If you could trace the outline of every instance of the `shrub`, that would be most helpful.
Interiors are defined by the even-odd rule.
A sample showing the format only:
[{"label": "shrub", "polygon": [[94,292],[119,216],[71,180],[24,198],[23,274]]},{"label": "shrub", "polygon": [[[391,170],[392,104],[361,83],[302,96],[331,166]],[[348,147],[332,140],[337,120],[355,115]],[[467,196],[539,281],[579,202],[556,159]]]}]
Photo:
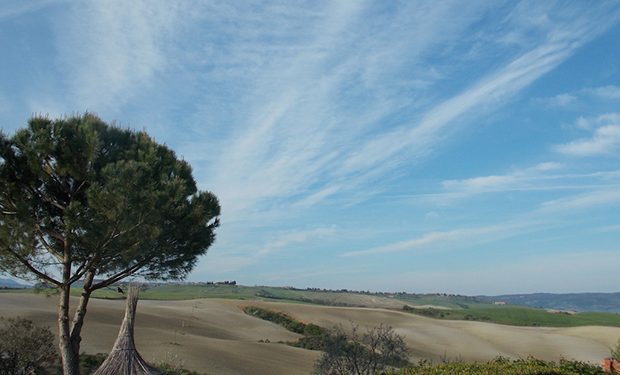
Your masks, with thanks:
[{"label": "shrub", "polygon": [[37,327],[30,319],[18,318],[3,319],[4,327],[0,329],[0,375],[21,375],[32,374],[36,372],[41,372],[46,368],[52,366],[57,357],[56,348],[54,344],[54,337],[51,331],[47,328]]},{"label": "shrub", "polygon": [[391,327],[381,326],[368,329],[365,333],[360,333],[358,326],[352,324],[350,333],[346,333],[340,325],[323,336],[324,353],[315,364],[315,373],[321,375],[368,375],[377,374],[387,369],[398,367],[408,364],[407,357],[407,349],[402,336],[395,333]]},{"label": "shrub", "polygon": [[[264,320],[270,321],[274,323],[278,324],[282,326],[288,330],[300,334],[304,334],[307,327],[304,323],[297,321],[288,315],[284,313],[280,312],[276,312],[258,307],[254,306],[247,306],[242,309],[246,314],[254,316]],[[317,328],[309,328],[314,332]],[[321,327],[315,326],[319,328]]]},{"label": "shrub", "polygon": [[199,375],[201,374],[193,371],[192,371],[176,366],[165,363],[161,363],[163,364],[158,365],[158,369],[162,372],[163,375]]},{"label": "shrub", "polygon": [[616,345],[612,348],[611,349],[611,357],[612,357],[617,360],[620,361],[620,339],[619,339]]},{"label": "shrub", "polygon": [[[107,357],[107,354],[100,353],[91,355],[83,353],[80,356],[80,374],[91,374],[95,372]],[[60,367],[59,369],[60,373],[62,370]]]}]

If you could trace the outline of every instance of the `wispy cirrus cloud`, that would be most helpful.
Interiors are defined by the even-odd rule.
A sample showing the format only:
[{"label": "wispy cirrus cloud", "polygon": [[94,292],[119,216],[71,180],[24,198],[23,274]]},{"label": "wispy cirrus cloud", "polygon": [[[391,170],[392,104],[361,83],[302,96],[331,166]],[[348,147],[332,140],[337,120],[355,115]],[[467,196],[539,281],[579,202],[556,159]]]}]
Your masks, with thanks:
[{"label": "wispy cirrus cloud", "polygon": [[338,230],[336,226],[325,226],[303,229],[299,229],[283,231],[279,231],[263,239],[255,238],[253,245],[234,243],[227,244],[231,251],[223,253],[213,254],[210,256],[206,266],[202,267],[205,274],[219,274],[239,270],[258,263],[265,258],[271,257],[281,252],[285,253],[289,253],[298,249],[317,242],[324,242],[334,237],[338,234]]},{"label": "wispy cirrus cloud", "polygon": [[436,193],[421,195],[426,200],[437,204],[446,205],[481,194],[511,192],[520,192],[525,194],[533,192],[554,191],[579,191],[586,192],[603,190],[616,187],[620,182],[620,170],[570,171],[570,165],[558,162],[543,162],[530,167],[515,169],[503,174],[487,175],[455,180],[445,180],[441,182],[442,190]]},{"label": "wispy cirrus cloud", "polygon": [[[444,180],[441,185],[446,191],[454,193],[460,193],[463,195],[470,195],[496,191],[504,191],[526,189],[533,189],[537,186],[534,182],[550,178],[550,172],[560,169],[564,166],[557,162],[544,162],[528,168],[517,170],[507,174],[497,175],[481,176],[457,180]],[[539,189],[544,187],[538,185]]]},{"label": "wispy cirrus cloud", "polygon": [[536,98],[535,102],[551,107],[567,107],[577,102],[578,98],[575,94],[563,93],[551,97],[543,98]]},{"label": "wispy cirrus cloud", "polygon": [[[349,272],[350,286],[367,276],[366,271],[377,269],[378,278],[424,256],[417,266],[450,268],[445,257],[471,257],[471,263],[488,264],[488,253],[508,261],[520,255],[517,249],[543,243],[555,251],[572,239],[595,242],[603,248],[616,240],[613,232],[596,236],[595,228],[617,224],[614,214],[620,182],[614,132],[620,121],[614,108],[618,92],[611,44],[620,24],[619,3],[473,1],[411,2],[360,1],[315,2],[247,1],[157,2],[112,0],[106,3],[64,2],[12,2],[0,5],[0,25],[8,59],[0,59],[5,104],[4,123],[19,124],[30,111],[54,116],[85,110],[97,111],[106,121],[118,120],[134,128],[143,128],[191,163],[199,188],[215,191],[223,206],[222,225],[207,261],[201,260],[194,279],[222,277],[261,283],[262,276],[290,285],[286,280],[313,280],[292,275],[298,266],[328,285]],[[570,112],[584,110],[574,126],[568,126]],[[377,253],[384,262],[364,262]],[[348,257],[333,256],[349,248]],[[521,105],[538,102],[547,107]]]},{"label": "wispy cirrus cloud", "polygon": [[298,245],[310,241],[318,241],[336,235],[337,231],[335,226],[329,227],[322,227],[303,230],[295,230],[280,234],[269,240],[258,253],[259,256],[264,256],[287,248],[288,247]]},{"label": "wispy cirrus cloud", "polygon": [[550,107],[566,108],[576,104],[584,100],[593,100],[591,99],[614,101],[620,99],[620,86],[612,85],[604,85],[606,86],[592,87],[588,87],[577,90],[562,93],[548,97],[536,98],[532,101]]},{"label": "wispy cirrus cloud", "polygon": [[[490,29],[505,58],[499,68],[487,71],[462,89],[447,96],[436,93],[433,85],[469,66],[466,59],[430,68],[438,50],[462,48],[465,52],[478,42],[487,42],[491,38],[481,30],[463,47],[463,37],[494,5],[477,1],[465,9],[457,3],[446,2],[433,7],[411,3],[388,6],[366,3],[332,3],[326,8],[316,6],[304,10],[304,24],[297,23],[300,11],[283,7],[256,20],[244,10],[234,5],[213,9],[209,20],[217,18],[219,12],[227,12],[248,21],[252,29],[226,29],[232,40],[252,40],[251,46],[235,43],[232,50],[214,40],[208,45],[222,47],[212,57],[220,69],[205,76],[205,82],[217,83],[217,75],[246,77],[235,90],[245,107],[232,115],[237,126],[213,146],[222,152],[220,157],[202,157],[206,175],[215,176],[209,180],[222,194],[229,220],[249,211],[263,210],[292,202],[305,206],[315,205],[334,196],[354,194],[371,186],[380,190],[381,181],[389,181],[406,165],[417,163],[436,152],[440,145],[467,123],[466,118],[496,108],[572,55],[574,51],[613,24],[604,11],[570,8],[557,9],[557,20],[543,19],[535,24],[523,21],[537,11],[544,16],[548,6],[525,13],[516,8],[507,19],[522,42],[516,51],[499,42],[505,30]],[[278,24],[281,30],[298,29],[294,36],[273,33],[270,24]],[[543,38],[532,39],[527,36],[533,29]],[[204,113],[215,110],[205,103]],[[364,21],[373,12],[373,23]],[[403,84],[409,96],[402,96]],[[230,147],[218,147],[225,141]],[[214,19],[214,26],[223,27]]]},{"label": "wispy cirrus cloud", "polygon": [[0,21],[5,19],[9,19],[25,15],[29,13],[34,12],[51,5],[57,5],[61,3],[67,1],[59,0],[38,0],[25,2],[21,1],[8,0],[3,2],[0,6]]},{"label": "wispy cirrus cloud", "polygon": [[598,87],[584,89],[583,91],[588,94],[596,96],[600,98],[614,100],[620,100],[620,86],[612,85],[607,85]]},{"label": "wispy cirrus cloud", "polygon": [[[236,169],[224,168],[214,171],[217,185],[226,187],[229,212],[238,212],[266,200],[292,196],[302,205],[315,204],[341,190],[346,184],[338,184],[334,170],[362,137],[390,112],[403,106],[402,99],[397,103],[395,93],[380,77],[392,79],[385,69],[386,62],[395,66],[418,59],[430,41],[440,38],[440,29],[430,27],[428,19],[424,19],[422,10],[412,6],[404,6],[401,13],[391,13],[378,19],[387,21],[370,26],[363,22],[365,12],[372,12],[361,3],[345,5],[340,3],[336,12],[329,9],[318,9],[308,23],[299,26],[301,35],[309,39],[300,45],[287,39],[280,46],[276,37],[277,53],[274,58],[263,56],[263,69],[257,77],[246,82],[249,91],[257,95],[258,106],[249,102],[248,109],[239,121],[243,126],[229,138],[234,146],[213,164],[236,165]],[[407,56],[410,50],[385,40],[421,42],[414,56]],[[440,18],[447,16],[450,6],[440,6],[425,14]],[[456,22],[452,27],[442,29],[441,37],[454,37],[463,22]],[[238,57],[246,54],[234,50],[227,65],[234,67]],[[354,107],[346,96],[351,96],[368,104]],[[372,29],[358,35],[349,31],[358,27]],[[253,188],[248,192],[240,180],[250,181]],[[261,33],[270,33],[260,28],[254,30],[259,40]],[[399,32],[404,37],[393,39],[393,32]],[[421,35],[432,35],[436,37],[422,40]],[[287,23],[276,16],[274,23]],[[417,25],[409,30],[407,24]],[[377,59],[390,55],[388,60]],[[389,22],[391,17],[396,17],[393,23]]]},{"label": "wispy cirrus cloud", "polygon": [[596,232],[606,233],[607,232],[620,232],[620,224],[616,224],[614,225],[608,225],[601,227],[595,229]]},{"label": "wispy cirrus cloud", "polygon": [[419,250],[426,250],[438,248],[462,249],[462,248],[538,231],[558,226],[564,215],[582,212],[599,207],[612,207],[620,205],[620,184],[610,186],[543,202],[537,207],[496,224],[429,232],[409,240],[393,242],[363,250],[347,251],[340,255],[344,257],[352,257]]},{"label": "wispy cirrus cloud", "polygon": [[552,214],[560,212],[573,211],[577,211],[599,207],[607,207],[616,205],[620,203],[620,185],[617,184],[605,189],[598,189],[589,191],[584,193],[547,201],[542,204],[538,212],[545,214]]},{"label": "wispy cirrus cloud", "polygon": [[600,155],[617,155],[620,150],[620,124],[614,124],[601,126],[594,130],[591,136],[586,138],[582,138],[563,144],[555,146],[555,150],[561,154],[580,157],[584,157]]},{"label": "wispy cirrus cloud", "polygon": [[[154,83],[172,62],[170,58],[170,42],[181,19],[178,11],[179,7],[167,2],[134,1],[130,2],[114,0],[103,2],[72,3],[63,18],[57,19],[55,24],[57,43],[59,54],[55,62],[67,85],[68,96],[62,104],[72,112],[88,110],[114,114],[130,100],[157,87]],[[37,97],[35,102],[44,102],[49,99]]]},{"label": "wispy cirrus cloud", "polygon": [[353,257],[409,251],[421,249],[432,249],[438,246],[448,246],[460,248],[464,246],[470,246],[476,244],[495,241],[500,238],[510,237],[530,228],[534,228],[538,225],[534,222],[517,222],[513,223],[506,223],[479,227],[463,228],[445,231],[437,231],[426,233],[416,238],[408,240],[391,243],[363,250],[350,251],[342,253],[341,256],[346,257]]},{"label": "wispy cirrus cloud", "polygon": [[620,113],[607,113],[592,117],[579,116],[574,125],[578,128],[584,130],[590,130],[600,126],[616,124],[620,123]]}]

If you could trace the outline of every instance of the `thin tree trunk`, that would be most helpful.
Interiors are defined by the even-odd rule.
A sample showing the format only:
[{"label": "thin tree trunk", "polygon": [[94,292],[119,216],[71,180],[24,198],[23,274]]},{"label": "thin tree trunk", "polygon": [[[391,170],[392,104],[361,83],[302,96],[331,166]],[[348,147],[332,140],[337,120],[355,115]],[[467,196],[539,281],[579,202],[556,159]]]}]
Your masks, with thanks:
[{"label": "thin tree trunk", "polygon": [[60,298],[58,312],[59,342],[59,347],[61,356],[63,371],[63,375],[79,375],[79,356],[74,352],[71,341],[69,322],[69,309],[70,287],[69,285],[62,285],[60,288]]},{"label": "thin tree trunk", "polygon": [[79,364],[79,358],[81,339],[81,330],[84,322],[84,318],[87,311],[87,306],[92,292],[91,288],[95,274],[95,270],[92,270],[87,273],[84,281],[83,290],[79,303],[75,312],[70,333],[70,340],[73,352],[78,358],[77,360]]}]

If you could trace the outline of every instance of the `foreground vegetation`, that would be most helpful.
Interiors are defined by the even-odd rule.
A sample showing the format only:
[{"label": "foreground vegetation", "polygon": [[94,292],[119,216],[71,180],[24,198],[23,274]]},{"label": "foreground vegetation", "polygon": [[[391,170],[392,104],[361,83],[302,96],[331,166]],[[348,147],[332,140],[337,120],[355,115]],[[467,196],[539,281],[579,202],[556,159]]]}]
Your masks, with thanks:
[{"label": "foreground vegetation", "polygon": [[[0,375],[58,375],[64,373],[54,342],[54,336],[48,327],[38,327],[30,320],[18,317],[5,319],[0,316],[0,371]],[[79,374],[92,374],[97,370],[106,358],[107,354],[89,354],[81,353],[79,361]],[[187,370],[178,365],[161,362],[154,365],[164,375],[202,375],[199,373]]]},{"label": "foreground vegetation", "polygon": [[385,373],[385,375],[452,375],[456,374],[463,375],[576,375],[604,375],[605,373],[600,366],[577,361],[563,360],[556,362],[543,361],[533,358],[514,360],[499,357],[492,361],[485,363],[467,363],[459,362],[439,364],[433,364],[426,362],[401,370],[396,370]]},{"label": "foreground vegetation", "polygon": [[247,314],[277,324],[292,332],[299,334],[304,336],[293,342],[286,342],[285,344],[310,350],[324,350],[328,339],[328,330],[312,323],[304,323],[299,321],[284,313],[270,310],[255,306],[247,306],[242,309]]},{"label": "foreground vegetation", "polygon": [[318,375],[372,375],[381,373],[388,369],[400,368],[409,364],[408,357],[408,349],[405,343],[403,336],[399,335],[390,327],[383,325],[361,331],[358,325],[352,323],[350,328],[346,332],[342,326],[337,326],[326,333],[324,340],[324,354],[316,361],[314,373]]},{"label": "foreground vegetation", "polygon": [[[95,372],[103,362],[107,355],[105,354],[96,354],[94,355],[82,353],[80,356],[80,374],[91,374]],[[164,375],[209,375],[207,374],[203,374],[185,369],[180,366],[161,362],[154,366]],[[56,367],[51,369],[47,374],[43,373],[45,375],[62,374],[62,369],[59,363]]]},{"label": "foreground vegetation", "polygon": [[[362,330],[356,325],[352,324],[350,329],[344,330],[342,326],[326,329],[311,323],[304,323],[287,314],[254,306],[248,306],[243,309],[247,314],[278,324],[293,332],[303,335],[297,342],[287,344],[325,352],[316,363],[315,373],[325,375],[373,374],[396,375],[442,375],[455,374],[468,375],[472,374],[533,375],[600,375],[604,373],[598,365],[576,361],[564,360],[557,362],[542,361],[533,358],[514,360],[501,357],[487,363],[470,363],[460,362],[433,364],[425,361],[416,364],[407,363],[407,350],[402,337],[398,335],[389,327],[383,326]],[[0,342],[0,362],[0,374],[24,375],[34,373],[45,375],[56,375],[62,373],[51,331],[47,328],[36,327],[31,321],[19,318],[0,319],[4,326],[0,328],[0,336],[4,338]],[[80,374],[91,374],[98,368],[105,358],[106,354],[88,355],[82,353],[80,357]],[[198,373],[186,370],[180,364],[172,365],[158,362],[157,367],[164,375],[199,375]],[[611,355],[617,359],[620,355],[620,342],[611,351]],[[393,367],[407,366],[399,371]]]},{"label": "foreground vegetation", "polygon": [[298,341],[284,343],[286,344],[312,350],[320,350],[324,352],[315,365],[315,374],[322,375],[365,375],[377,373],[387,368],[400,367],[409,364],[407,357],[408,350],[403,337],[395,333],[392,328],[382,325],[378,327],[370,328],[363,332],[354,323],[346,332],[341,325],[330,329],[326,329],[312,323],[303,323],[284,313],[253,306],[247,306],[242,309],[246,314],[278,324],[290,331],[303,335]]},{"label": "foreground vegetation", "polygon": [[40,373],[46,368],[52,365],[58,358],[54,344],[54,334],[47,327],[38,327],[30,320],[19,318],[0,318],[0,374],[5,375],[22,375]]},{"label": "foreground vegetation", "polygon": [[[365,332],[360,332],[359,327],[354,325],[346,332],[341,326],[329,330],[310,323],[303,323],[284,313],[253,306],[246,306],[243,311],[248,314],[278,324],[293,332],[304,335],[301,339],[294,343],[285,344],[304,347],[307,343],[309,349],[322,350],[324,353],[315,365],[315,374],[322,375],[376,374],[393,375],[526,375],[601,375],[606,374],[599,365],[583,362],[562,359],[558,362],[540,360],[533,358],[513,360],[501,357],[485,363],[472,363],[458,362],[435,364],[425,361],[412,365],[407,362],[407,350],[402,337],[394,333],[391,328],[382,326],[369,329]],[[519,315],[524,313],[510,306],[498,306],[490,311],[481,310],[488,314],[498,312],[494,316],[500,317],[512,313]],[[444,314],[443,319],[449,310],[434,309],[434,311],[425,313]],[[620,342],[612,351],[613,356],[620,356]],[[409,365],[401,370],[396,368]],[[466,311],[476,309],[462,309]]]},{"label": "foreground vegetation", "polygon": [[266,309],[254,306],[247,306],[242,309],[246,314],[254,316],[277,324],[292,332],[308,336],[318,336],[323,335],[326,331],[323,327],[310,323],[307,324],[296,320],[287,314]]}]

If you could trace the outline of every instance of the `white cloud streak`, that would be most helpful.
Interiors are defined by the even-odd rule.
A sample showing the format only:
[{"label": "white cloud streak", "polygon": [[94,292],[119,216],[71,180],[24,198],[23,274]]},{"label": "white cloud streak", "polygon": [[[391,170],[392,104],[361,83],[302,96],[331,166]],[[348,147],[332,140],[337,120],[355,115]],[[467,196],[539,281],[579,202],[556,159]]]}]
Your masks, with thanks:
[{"label": "white cloud streak", "polygon": [[[334,195],[353,192],[372,183],[389,180],[405,165],[417,162],[431,154],[463,123],[463,117],[474,112],[493,109],[568,58],[578,48],[609,26],[609,22],[592,22],[599,14],[567,19],[557,24],[535,25],[546,32],[545,38],[505,64],[502,68],[483,77],[461,92],[434,105],[426,104],[427,110],[418,112],[408,121],[394,121],[390,117],[406,109],[424,92],[411,86],[412,98],[395,98],[386,84],[395,84],[407,76],[406,66],[417,68],[432,48],[441,43],[457,45],[462,42],[462,32],[472,25],[484,9],[461,14],[462,7],[449,2],[433,8],[431,13],[424,13],[424,6],[409,4],[377,23],[381,28],[364,25],[362,19],[370,11],[365,3],[338,3],[336,10],[315,9],[311,24],[302,26],[299,34],[314,36],[307,42],[276,39],[263,47],[275,50],[274,59],[251,51],[233,50],[224,60],[230,68],[224,74],[241,75],[233,68],[244,58],[256,59],[262,68],[257,77],[245,82],[255,97],[248,99],[248,110],[238,115],[241,126],[231,134],[229,146],[220,158],[210,160],[215,167],[208,172],[216,189],[223,192],[221,197],[229,220],[253,210],[263,210],[277,202],[288,200],[303,206],[313,206]],[[362,100],[355,112],[348,109],[347,94]],[[260,40],[268,32],[260,22],[251,37]],[[295,27],[272,14],[271,21],[287,29]],[[371,28],[355,38],[350,30],[361,27]],[[448,28],[440,19],[459,19]],[[247,38],[244,31],[236,31],[231,38]],[[426,76],[432,81],[442,77],[435,72]],[[386,74],[385,63],[399,75]],[[253,68],[241,63],[241,71]],[[378,96],[367,96],[363,92],[374,92]]]},{"label": "white cloud streak", "polygon": [[[71,3],[69,11],[55,22],[56,43],[60,56],[54,61],[69,90],[63,103],[52,94],[30,100],[61,110],[69,103],[71,109],[119,113],[139,98],[164,87],[160,79],[171,72],[180,74],[193,101],[178,111],[192,112],[182,119],[194,125],[187,135],[178,135],[176,148],[191,161],[201,185],[215,191],[223,204],[223,233],[234,223],[250,218],[260,227],[272,211],[284,212],[315,206],[334,196],[358,197],[382,189],[382,185],[399,176],[408,167],[435,153],[462,128],[473,125],[470,119],[497,108],[570,57],[575,51],[615,23],[619,17],[604,6],[498,5],[484,1],[472,1],[465,8],[459,0],[434,3],[311,2],[303,4],[251,2],[207,2],[188,7],[168,2],[110,1],[103,3]],[[514,173],[446,183],[445,189],[477,190],[506,188],[524,179]],[[327,234],[320,229],[278,234],[258,251],[264,256]],[[414,248],[484,234],[484,228],[435,232],[396,247]],[[231,262],[222,261],[223,267],[248,266],[257,258],[232,255]],[[496,23],[486,22],[485,16],[497,11],[507,16]],[[445,81],[458,80],[457,88],[445,90]],[[501,233],[502,228],[485,229]]]},{"label": "white cloud streak", "polygon": [[69,92],[68,103],[73,110],[115,113],[132,99],[154,87],[153,83],[172,61],[169,54],[174,51],[164,51],[180,21],[177,7],[170,2],[132,1],[113,0],[104,2],[86,2],[72,3],[65,19],[58,19],[56,23],[57,45],[60,53],[57,62],[58,68],[65,77]]},{"label": "white cloud streak", "polygon": [[562,164],[557,162],[544,162],[533,166],[513,171],[505,174],[497,175],[480,176],[456,180],[446,180],[441,183],[444,192],[431,195],[434,201],[443,200],[444,204],[450,202],[456,199],[461,199],[480,194],[513,191],[553,190],[570,189],[578,188],[583,185],[565,182],[561,182],[564,180],[576,180],[591,179],[597,176],[590,173],[584,174],[558,174],[558,171],[566,167]]},{"label": "white cloud streak", "polygon": [[620,204],[620,184],[610,188],[596,190],[544,202],[536,209],[499,224],[467,228],[430,232],[409,240],[390,243],[364,250],[350,251],[340,254],[345,257],[360,256],[418,250],[428,250],[440,247],[461,248],[511,237],[525,233],[541,230],[548,227],[556,225],[561,214],[581,212],[599,207],[611,207]]},{"label": "white cloud streak", "polygon": [[335,226],[326,226],[304,229],[283,231],[279,231],[265,239],[256,237],[252,245],[245,243],[231,243],[229,239],[223,247],[228,248],[229,251],[220,252],[209,254],[208,260],[204,266],[199,267],[201,270],[193,277],[205,277],[202,275],[218,275],[236,271],[258,263],[265,259],[283,254],[287,256],[301,248],[303,248],[309,244],[320,242],[324,243],[338,234],[338,228]]},{"label": "white cloud streak", "polygon": [[612,85],[605,85],[607,86],[589,87],[578,90],[558,94],[554,96],[533,99],[535,103],[539,103],[551,107],[566,108],[588,99],[590,100],[594,99],[608,101],[615,101],[620,99],[620,86]]},{"label": "white cloud streak", "polygon": [[610,188],[590,191],[586,193],[571,196],[544,202],[541,207],[540,213],[554,213],[590,209],[597,207],[607,207],[619,204],[620,202],[620,185],[617,185]]},{"label": "white cloud streak", "polygon": [[536,101],[550,107],[566,107],[577,102],[578,98],[575,94],[563,93],[552,97],[546,98],[537,99]]},{"label": "white cloud streak", "polygon": [[440,231],[427,233],[417,238],[409,240],[392,243],[364,250],[346,252],[341,255],[345,257],[361,256],[399,252],[421,249],[430,249],[439,246],[453,245],[457,243],[459,247],[471,245],[477,243],[494,241],[500,237],[511,236],[522,230],[534,224],[528,224],[520,223],[518,224],[504,224],[480,227],[458,229],[447,231]]},{"label": "white cloud streak", "polygon": [[606,125],[596,129],[590,138],[583,138],[564,144],[556,146],[556,150],[560,153],[571,156],[584,157],[600,155],[617,155],[620,150],[620,125]]},{"label": "white cloud streak", "polygon": [[598,87],[585,89],[584,92],[588,94],[596,96],[603,99],[616,100],[620,100],[620,86],[610,85],[606,85],[608,86],[604,86]]},{"label": "white cloud streak", "polygon": [[413,126],[400,127],[369,142],[342,163],[347,174],[377,168],[391,170],[394,165],[388,161],[405,150],[413,151],[418,157],[426,156],[446,134],[448,125],[454,126],[457,119],[475,108],[483,108],[516,93],[553,68],[572,54],[574,50],[595,35],[596,31],[581,22],[573,25],[579,31],[574,34],[568,32],[568,29],[558,29],[551,33],[548,40],[517,58],[502,69],[484,78],[460,94],[441,103],[423,115],[421,121]]},{"label": "white cloud streak", "polygon": [[55,0],[40,0],[24,2],[25,1],[17,1],[5,0],[0,5],[0,21],[26,15],[33,12],[38,11],[48,6],[53,5],[59,4],[67,1]]},{"label": "white cloud streak", "polygon": [[310,241],[319,240],[334,236],[337,232],[336,228],[332,226],[333,227],[327,227],[315,228],[307,230],[298,230],[292,231],[278,235],[276,238],[268,242],[258,253],[259,256],[263,256],[286,249],[286,248],[304,243]]}]

